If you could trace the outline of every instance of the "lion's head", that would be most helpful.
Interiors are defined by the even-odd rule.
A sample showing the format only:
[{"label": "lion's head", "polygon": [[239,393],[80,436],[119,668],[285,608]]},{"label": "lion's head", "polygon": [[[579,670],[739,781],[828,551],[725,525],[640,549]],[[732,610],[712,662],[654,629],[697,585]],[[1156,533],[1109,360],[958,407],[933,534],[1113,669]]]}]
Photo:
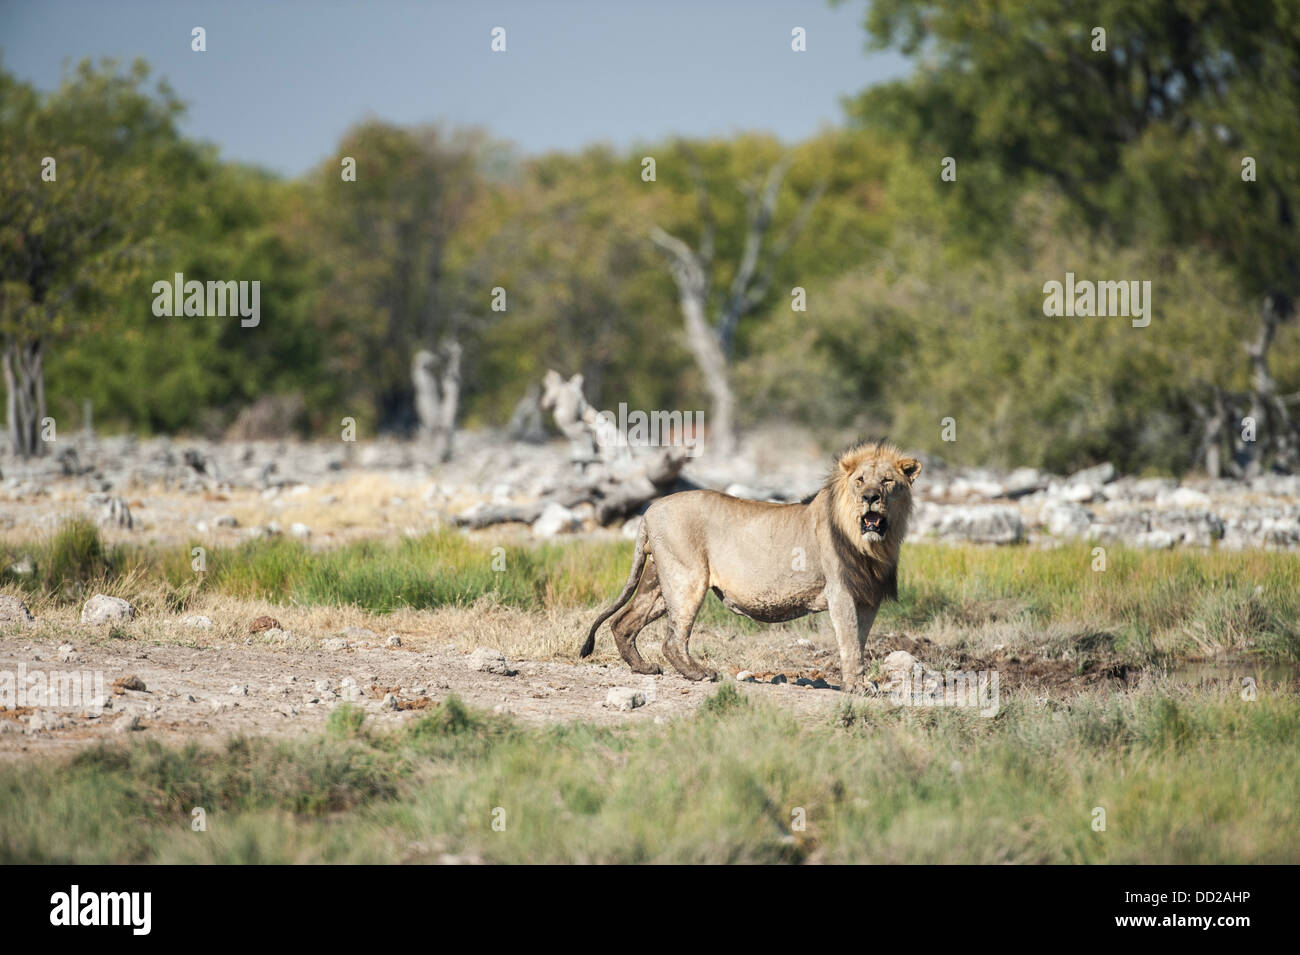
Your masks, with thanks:
[{"label": "lion's head", "polygon": [[912,509],[912,486],[921,469],[921,463],[914,458],[904,456],[895,446],[884,442],[866,442],[839,454],[828,483],[834,518],[843,537],[866,555],[891,562],[896,560]]}]

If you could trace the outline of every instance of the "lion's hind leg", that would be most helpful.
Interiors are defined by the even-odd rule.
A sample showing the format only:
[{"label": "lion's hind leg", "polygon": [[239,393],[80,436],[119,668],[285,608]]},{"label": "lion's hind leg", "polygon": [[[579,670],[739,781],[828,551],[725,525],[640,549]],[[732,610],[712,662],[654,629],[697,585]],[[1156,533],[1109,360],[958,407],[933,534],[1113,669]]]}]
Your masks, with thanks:
[{"label": "lion's hind leg", "polygon": [[665,592],[666,611],[669,619],[669,634],[662,646],[662,652],[678,672],[688,679],[696,681],[718,679],[716,671],[704,667],[691,657],[689,650],[689,642],[695,619],[707,593],[708,587],[702,583],[682,594]]},{"label": "lion's hind leg", "polygon": [[649,560],[642,577],[635,598],[616,614],[609,624],[620,654],[632,671],[641,674],[660,674],[663,670],[660,666],[646,662],[636,647],[636,640],[639,634],[647,625],[665,615],[666,607],[654,562]]}]

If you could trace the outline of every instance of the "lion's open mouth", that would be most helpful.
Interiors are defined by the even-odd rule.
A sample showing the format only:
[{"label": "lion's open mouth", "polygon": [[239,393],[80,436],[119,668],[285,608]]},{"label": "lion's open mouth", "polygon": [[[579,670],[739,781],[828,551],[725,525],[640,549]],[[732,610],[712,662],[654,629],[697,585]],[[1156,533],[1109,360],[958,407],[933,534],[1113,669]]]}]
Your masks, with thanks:
[{"label": "lion's open mouth", "polygon": [[862,537],[874,536],[883,537],[887,528],[887,520],[884,514],[873,512],[866,512],[860,519]]}]

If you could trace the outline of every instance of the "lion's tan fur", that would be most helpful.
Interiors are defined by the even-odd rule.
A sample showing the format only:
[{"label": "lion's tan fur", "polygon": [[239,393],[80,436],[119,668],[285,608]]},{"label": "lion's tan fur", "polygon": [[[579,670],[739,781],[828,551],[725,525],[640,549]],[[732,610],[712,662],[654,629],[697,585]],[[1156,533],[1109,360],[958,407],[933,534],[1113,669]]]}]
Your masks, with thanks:
[{"label": "lion's tan fur", "polygon": [[[625,660],[638,672],[654,672],[635,649],[635,637],[645,625],[663,615],[669,616],[670,635],[663,645],[664,654],[682,674],[696,680],[711,674],[689,656],[689,637],[695,614],[710,588],[730,609],[764,622],[776,622],[830,609],[840,643],[846,683],[861,678],[861,645],[880,602],[896,594],[896,567],[912,506],[910,487],[921,466],[886,443],[865,443],[840,454],[824,487],[808,500],[795,504],[776,504],[740,499],[711,491],[688,491],[658,500],[646,512],[639,533],[633,567],[623,594],[594,622],[582,655],[590,654],[596,629],[612,615],[614,637]],[[865,515],[884,516],[884,533],[865,532]],[[623,607],[635,589],[635,600]]]}]

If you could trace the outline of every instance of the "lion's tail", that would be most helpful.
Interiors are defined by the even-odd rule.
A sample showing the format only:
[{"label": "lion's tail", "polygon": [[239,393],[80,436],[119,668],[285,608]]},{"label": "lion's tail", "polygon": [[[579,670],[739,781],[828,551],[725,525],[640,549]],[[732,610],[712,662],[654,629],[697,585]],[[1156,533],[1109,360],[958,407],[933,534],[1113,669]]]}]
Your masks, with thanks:
[{"label": "lion's tail", "polygon": [[646,562],[648,537],[645,518],[643,516],[638,531],[632,565],[627,581],[623,590],[613,603],[592,624],[586,639],[580,650],[580,657],[588,657],[594,650],[596,632],[604,622],[616,613],[632,596],[638,585]]}]

